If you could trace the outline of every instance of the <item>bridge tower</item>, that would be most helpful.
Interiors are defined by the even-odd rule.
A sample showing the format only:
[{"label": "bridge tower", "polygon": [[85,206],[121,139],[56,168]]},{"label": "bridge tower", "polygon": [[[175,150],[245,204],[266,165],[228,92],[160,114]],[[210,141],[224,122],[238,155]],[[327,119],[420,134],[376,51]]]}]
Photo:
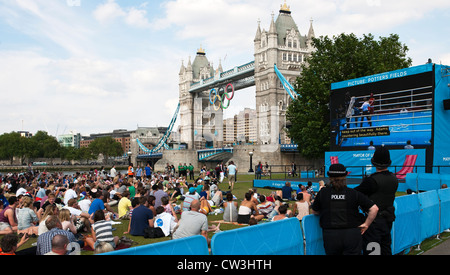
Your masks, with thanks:
[{"label": "bridge tower", "polygon": [[193,62],[189,59],[187,66],[181,65],[179,76],[179,90],[180,112],[180,139],[182,143],[186,143],[189,149],[202,149],[206,147],[219,147],[223,146],[223,138],[222,134],[223,122],[223,111],[221,108],[217,111],[212,108],[209,102],[209,90],[195,93],[189,92],[192,84],[197,83],[206,79],[214,78],[218,74],[222,73],[223,69],[220,63],[216,70],[206,57],[205,50],[200,47]]},{"label": "bridge tower", "polygon": [[315,35],[311,20],[310,28],[308,34],[304,36],[300,33],[297,25],[291,15],[290,7],[286,3],[281,6],[278,17],[275,22],[273,12],[269,31],[261,30],[260,22],[259,20],[256,35],[254,41],[256,104],[258,123],[257,127],[258,139],[258,144],[283,144],[290,143],[285,130],[286,124],[286,111],[291,99],[284,89],[274,70],[275,63],[281,72],[292,85],[301,73],[301,64],[304,63],[313,50],[312,43],[312,39]]}]

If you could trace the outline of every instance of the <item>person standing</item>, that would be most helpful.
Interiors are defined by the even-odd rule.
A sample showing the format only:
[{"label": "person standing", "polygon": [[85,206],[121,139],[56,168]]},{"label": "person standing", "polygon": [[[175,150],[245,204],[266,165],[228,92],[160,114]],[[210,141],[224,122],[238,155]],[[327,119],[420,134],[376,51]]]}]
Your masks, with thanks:
[{"label": "person standing", "polygon": [[187,166],[187,171],[189,175],[189,179],[192,180],[194,179],[194,168],[192,164],[190,162],[188,168]]},{"label": "person standing", "polygon": [[150,165],[150,163],[146,163],[148,164],[146,165],[144,173],[145,173],[145,177],[150,180],[151,180],[152,176],[152,169]]},{"label": "person standing", "polygon": [[363,236],[364,253],[367,254],[373,250],[367,250],[367,244],[375,242],[380,246],[380,251],[381,255],[392,255],[391,246],[391,234],[392,224],[395,219],[395,209],[394,204],[395,196],[398,186],[398,180],[394,174],[387,169],[391,164],[390,154],[388,149],[383,146],[377,148],[371,160],[372,164],[376,167],[376,172],[368,177],[365,178],[359,186],[355,187],[356,190],[366,195],[380,208],[374,222]]},{"label": "person standing", "polygon": [[409,140],[408,140],[406,146],[405,144],[404,149],[414,149],[414,147],[415,146],[411,145],[411,141]]},{"label": "person standing", "polygon": [[133,178],[134,176],[134,172],[133,163],[130,163],[127,171],[128,178]]},{"label": "person standing", "polygon": [[115,165],[113,165],[113,166],[110,170],[110,176],[113,180],[117,175],[117,172],[115,168]]},{"label": "person standing", "polygon": [[[362,236],[376,217],[379,208],[366,196],[360,192],[347,187],[346,180],[347,172],[345,166],[341,164],[332,164],[328,172],[330,180],[330,185],[321,189],[318,193],[312,205],[311,211],[313,214],[320,215],[320,223],[323,233],[323,239],[325,251],[327,255],[360,255],[362,251],[363,246]],[[359,210],[360,208],[369,213],[365,219],[361,216]]]},{"label": "person standing", "polygon": [[363,126],[364,119],[365,117],[370,127],[372,127],[371,116],[369,108],[370,108],[370,104],[366,97],[364,100],[364,102],[361,107],[363,114],[362,119],[361,117],[360,127],[364,127]]},{"label": "person standing", "polygon": [[227,171],[229,183],[229,189],[233,190],[235,182],[236,182],[237,167],[235,165],[233,161],[230,161],[230,162],[227,168]]},{"label": "person standing", "polygon": [[142,178],[142,172],[143,174],[142,168],[138,165],[137,164],[136,174],[136,178],[139,182]]}]

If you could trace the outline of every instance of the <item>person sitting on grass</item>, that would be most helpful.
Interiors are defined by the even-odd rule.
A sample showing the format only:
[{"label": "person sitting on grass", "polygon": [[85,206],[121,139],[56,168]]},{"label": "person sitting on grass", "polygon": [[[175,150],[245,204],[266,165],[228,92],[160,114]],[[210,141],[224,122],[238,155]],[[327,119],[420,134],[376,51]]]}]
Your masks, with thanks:
[{"label": "person sitting on grass", "polygon": [[154,227],[154,216],[152,210],[148,208],[148,201],[146,197],[139,197],[139,205],[135,208],[133,210],[130,221],[128,227],[128,231],[124,232],[124,234],[130,234],[133,236],[145,236],[145,229],[149,227]]},{"label": "person sitting on grass", "polygon": [[29,236],[27,234],[23,234],[19,243],[19,240],[18,235],[14,233],[9,233],[11,234],[7,234],[1,239],[0,244],[0,255],[16,255],[16,250],[29,240]]},{"label": "person sitting on grass", "polygon": [[260,215],[255,203],[253,201],[252,193],[248,192],[246,193],[245,194],[245,198],[240,205],[238,212],[238,216],[237,221],[239,223],[248,224],[250,218],[253,217],[256,219],[256,217],[263,219],[258,215]]},{"label": "person sitting on grass", "polygon": [[292,211],[288,209],[288,204],[284,204],[278,207],[278,212],[279,214],[273,217],[272,221],[276,221],[286,219],[292,217]]},{"label": "person sitting on grass", "polygon": [[260,202],[257,206],[258,212],[259,210],[260,215],[254,217],[258,221],[268,217],[269,214],[273,211],[275,206],[273,202],[269,201],[267,201],[265,196],[264,195],[260,195],[259,200],[260,198]]},{"label": "person sitting on grass", "polygon": [[207,233],[208,231],[208,221],[207,216],[199,212],[201,205],[200,200],[194,199],[190,204],[190,211],[183,211],[179,222],[173,234],[173,239],[185,238],[191,236],[200,235],[204,236],[208,244],[211,243]]},{"label": "person sitting on grass", "polygon": [[110,221],[106,221],[104,211],[98,209],[93,215],[94,222],[91,227],[91,233],[92,237],[86,237],[86,243],[94,250],[100,242],[108,242],[114,249],[118,245],[119,237],[113,235],[112,225]]}]

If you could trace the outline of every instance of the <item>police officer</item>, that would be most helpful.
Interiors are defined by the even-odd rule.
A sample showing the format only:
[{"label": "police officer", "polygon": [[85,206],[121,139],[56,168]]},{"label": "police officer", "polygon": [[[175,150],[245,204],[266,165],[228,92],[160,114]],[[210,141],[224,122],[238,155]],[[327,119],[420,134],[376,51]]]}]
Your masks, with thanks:
[{"label": "police officer", "polygon": [[[377,214],[378,207],[363,194],[353,189],[347,187],[346,181],[347,171],[343,164],[332,164],[328,172],[330,180],[330,184],[319,191],[312,206],[312,213],[320,215],[320,223],[323,233],[323,239],[325,251],[327,255],[360,255],[362,251],[362,239],[361,235],[365,232]],[[369,214],[365,218],[359,213],[359,207]]]},{"label": "police officer", "polygon": [[372,164],[376,167],[376,172],[363,180],[361,184],[354,189],[366,194],[379,208],[379,212],[374,221],[363,237],[363,242],[364,254],[373,253],[374,247],[375,244],[378,248],[375,252],[384,255],[392,255],[391,246],[391,230],[393,221],[395,220],[394,207],[395,194],[398,187],[398,180],[394,174],[387,169],[391,164],[390,154],[388,149],[383,146],[377,148],[371,160]]}]

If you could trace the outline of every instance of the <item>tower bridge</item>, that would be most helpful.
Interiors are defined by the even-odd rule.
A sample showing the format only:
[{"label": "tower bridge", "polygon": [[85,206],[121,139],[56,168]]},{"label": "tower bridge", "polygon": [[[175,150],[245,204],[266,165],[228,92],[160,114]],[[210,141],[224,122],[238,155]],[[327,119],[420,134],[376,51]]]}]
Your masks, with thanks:
[{"label": "tower bridge", "polygon": [[[315,37],[312,20],[307,34],[303,36],[294,20],[289,6],[285,3],[281,6],[277,19],[273,12],[268,31],[263,29],[259,20],[254,41],[254,60],[224,71],[220,62],[216,69],[207,58],[205,49],[199,48],[193,62],[189,59],[187,66],[182,63],[179,74],[179,109],[177,109],[180,143],[184,145],[186,150],[198,152],[196,161],[216,160],[215,155],[231,156],[235,158],[240,150],[225,150],[223,135],[223,110],[228,107],[235,91],[246,88],[255,87],[257,136],[256,148],[248,149],[262,152],[276,158],[274,162],[279,163],[288,162],[282,160],[279,154],[272,154],[281,152],[284,148],[288,148],[287,152],[296,152],[295,147],[281,145],[291,143],[285,132],[286,122],[286,111],[293,97],[287,90],[301,73],[301,66],[313,50],[311,38]],[[145,154],[149,156],[160,152],[148,150]],[[209,148],[215,148],[215,151],[201,151]],[[164,143],[158,148],[164,150]],[[173,128],[172,121],[169,129]],[[140,155],[141,160],[146,159]]]}]

